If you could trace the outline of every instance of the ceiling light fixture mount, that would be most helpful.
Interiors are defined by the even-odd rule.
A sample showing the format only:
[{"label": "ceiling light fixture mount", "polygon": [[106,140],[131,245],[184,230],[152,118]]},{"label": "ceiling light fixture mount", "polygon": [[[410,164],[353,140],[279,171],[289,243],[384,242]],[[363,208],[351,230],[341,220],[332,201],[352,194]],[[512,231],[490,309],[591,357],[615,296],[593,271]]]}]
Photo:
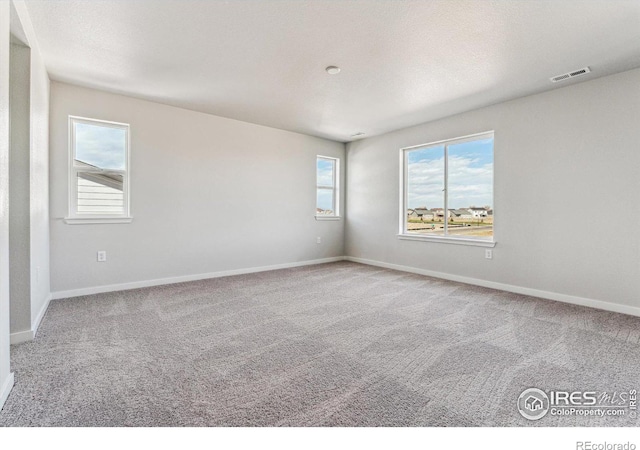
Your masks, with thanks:
[{"label": "ceiling light fixture mount", "polygon": [[351,135],[351,137],[360,137],[365,135],[365,133],[363,132],[358,132],[356,133]]},{"label": "ceiling light fixture mount", "polygon": [[327,66],[325,70],[326,70],[326,72],[332,75],[338,74],[341,70],[339,67],[335,66]]}]

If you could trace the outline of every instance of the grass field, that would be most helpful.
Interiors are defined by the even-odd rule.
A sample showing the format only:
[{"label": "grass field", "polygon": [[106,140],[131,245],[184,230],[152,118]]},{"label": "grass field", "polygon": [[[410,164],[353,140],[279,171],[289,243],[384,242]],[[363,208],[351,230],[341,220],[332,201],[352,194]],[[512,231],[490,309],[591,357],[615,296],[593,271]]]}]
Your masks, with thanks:
[{"label": "grass field", "polygon": [[[448,230],[448,235],[487,237],[493,236],[493,217],[478,219],[454,219],[449,221]],[[440,235],[444,235],[444,222],[441,220],[427,220],[423,221],[419,219],[409,219],[407,223],[407,231],[427,234]]]}]

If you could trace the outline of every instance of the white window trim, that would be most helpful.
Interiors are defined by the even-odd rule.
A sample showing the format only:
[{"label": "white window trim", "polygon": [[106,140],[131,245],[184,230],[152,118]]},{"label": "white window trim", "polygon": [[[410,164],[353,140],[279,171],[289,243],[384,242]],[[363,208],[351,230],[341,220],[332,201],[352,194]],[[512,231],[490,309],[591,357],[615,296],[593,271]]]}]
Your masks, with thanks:
[{"label": "white window trim", "polygon": [[329,215],[315,215],[315,219],[318,221],[337,221],[341,220],[341,216]]},{"label": "white window trim", "polygon": [[423,236],[413,233],[411,234],[399,234],[397,239],[404,240],[417,241],[430,242],[434,242],[448,244],[465,245],[470,246],[485,247],[494,248],[498,242],[494,241],[477,239],[473,239],[461,237],[443,236]]},{"label": "white window trim", "polygon": [[[68,126],[69,160],[67,168],[69,176],[68,181],[68,215],[64,219],[65,223],[70,224],[114,224],[131,223],[133,219],[130,212],[130,124],[95,119],[70,115],[68,118]],[[94,170],[84,168],[80,169],[75,166],[75,151],[74,147],[75,139],[75,123],[84,123],[116,128],[126,130],[125,158],[126,166],[126,170],[110,170],[106,171],[98,169]],[[123,192],[124,210],[123,214],[81,214],[77,213],[77,174],[80,172],[111,173],[121,174],[123,177]]]},{"label": "white window trim", "polygon": [[[458,144],[472,141],[491,136],[495,139],[495,131],[492,130],[484,132],[468,135],[460,137],[407,147],[400,149],[400,193],[399,228],[398,239],[405,240],[442,243],[449,244],[485,247],[495,247],[497,243],[495,236],[495,227],[494,234],[491,239],[476,238],[468,237],[444,236],[423,235],[406,231],[407,224],[408,196],[406,185],[408,180],[407,153],[412,150],[445,145],[444,172],[445,181],[444,196],[444,206],[445,216],[448,209],[448,196],[445,191],[448,185],[448,159],[447,146],[453,143]],[[446,230],[448,223],[446,219],[444,222]],[[494,172],[493,182],[495,187],[495,170]],[[494,162],[495,160],[495,140],[494,141]]]},{"label": "white window trim", "polygon": [[[316,200],[317,198],[317,189],[323,189],[332,190],[333,195],[334,213],[330,215],[315,215],[315,219],[319,221],[335,221],[341,219],[340,212],[340,182],[339,184],[340,176],[340,159],[338,158],[320,155],[317,155],[316,160]],[[318,185],[317,170],[317,162],[319,159],[328,160],[334,162],[333,183],[333,187],[326,187]],[[316,209],[318,206],[316,202]]]}]

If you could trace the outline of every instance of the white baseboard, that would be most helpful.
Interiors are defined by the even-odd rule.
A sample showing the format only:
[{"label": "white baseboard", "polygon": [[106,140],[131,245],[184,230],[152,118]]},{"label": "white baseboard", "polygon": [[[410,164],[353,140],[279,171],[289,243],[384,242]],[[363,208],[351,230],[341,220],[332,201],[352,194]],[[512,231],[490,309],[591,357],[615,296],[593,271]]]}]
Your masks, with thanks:
[{"label": "white baseboard", "polygon": [[49,306],[52,296],[53,295],[49,294],[46,299],[39,312],[32,324],[33,339],[34,337],[35,339],[36,334]]},{"label": "white baseboard", "polygon": [[11,371],[0,389],[0,411],[3,407],[5,402],[8,397],[10,392],[13,387],[14,383],[14,373]]},{"label": "white baseboard", "polygon": [[10,336],[10,344],[13,345],[22,343],[30,341],[34,339],[37,333],[39,327],[45,315],[49,305],[52,298],[52,294],[49,294],[36,317],[32,322],[31,329],[19,332],[11,333]]},{"label": "white baseboard", "polygon": [[624,305],[598,300],[552,292],[517,286],[450,274],[407,266],[354,257],[346,256],[345,260],[369,265],[428,276],[453,281],[495,289],[529,296],[542,298],[577,305],[636,316],[640,316],[640,307]]},{"label": "white baseboard", "polygon": [[35,336],[34,330],[25,330],[25,331],[10,333],[10,344],[12,345],[19,344],[33,340]]},{"label": "white baseboard", "polygon": [[70,290],[53,292],[52,299],[61,299],[103,293],[141,288],[185,282],[216,278],[275,270],[341,261],[346,258],[340,256],[320,259],[258,267],[230,270],[208,273],[181,276],[117,284],[107,285]]}]

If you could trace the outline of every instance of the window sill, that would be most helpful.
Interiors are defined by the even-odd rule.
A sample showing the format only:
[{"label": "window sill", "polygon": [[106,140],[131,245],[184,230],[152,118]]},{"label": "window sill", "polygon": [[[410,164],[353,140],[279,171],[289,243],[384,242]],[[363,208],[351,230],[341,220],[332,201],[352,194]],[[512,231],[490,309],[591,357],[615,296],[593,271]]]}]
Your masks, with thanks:
[{"label": "window sill", "polygon": [[131,223],[133,219],[132,217],[106,217],[102,218],[64,218],[64,223],[74,225],[83,224],[124,224]]},{"label": "window sill", "polygon": [[341,217],[339,216],[315,216],[315,219],[319,221],[337,221],[341,220]]},{"label": "window sill", "polygon": [[465,245],[469,246],[486,247],[491,248],[495,247],[497,243],[496,241],[452,237],[432,236],[426,236],[407,234],[399,234],[397,239],[404,240],[408,240],[430,242],[434,242],[446,244]]}]

